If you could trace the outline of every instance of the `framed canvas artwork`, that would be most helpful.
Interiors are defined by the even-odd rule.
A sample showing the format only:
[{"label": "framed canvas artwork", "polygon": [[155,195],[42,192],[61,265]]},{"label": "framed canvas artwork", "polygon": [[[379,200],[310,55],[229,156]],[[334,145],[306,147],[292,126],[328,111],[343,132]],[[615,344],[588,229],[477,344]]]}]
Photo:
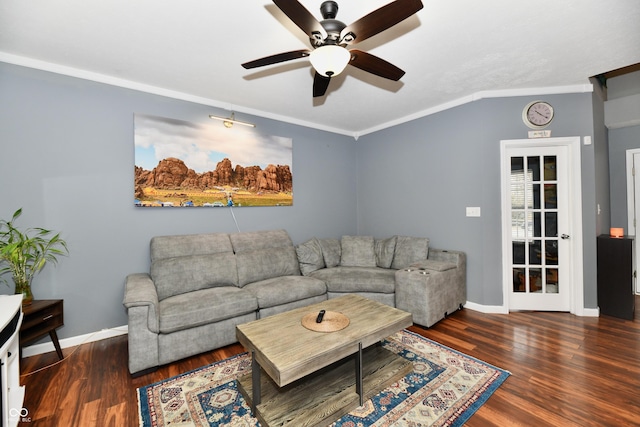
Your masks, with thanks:
[{"label": "framed canvas artwork", "polygon": [[290,138],[260,134],[256,129],[239,126],[227,128],[218,123],[203,124],[143,114],[134,114],[135,171],[134,176],[134,204],[140,207],[193,207],[262,206],[291,206],[293,202],[292,143]]}]

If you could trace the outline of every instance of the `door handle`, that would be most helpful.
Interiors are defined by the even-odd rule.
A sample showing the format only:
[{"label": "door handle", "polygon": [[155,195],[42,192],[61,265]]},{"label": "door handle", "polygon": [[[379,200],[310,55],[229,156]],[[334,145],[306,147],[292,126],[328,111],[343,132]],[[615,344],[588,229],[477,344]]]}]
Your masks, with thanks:
[{"label": "door handle", "polygon": [[570,236],[566,234],[562,234],[561,237],[561,239],[566,240],[570,238]]}]

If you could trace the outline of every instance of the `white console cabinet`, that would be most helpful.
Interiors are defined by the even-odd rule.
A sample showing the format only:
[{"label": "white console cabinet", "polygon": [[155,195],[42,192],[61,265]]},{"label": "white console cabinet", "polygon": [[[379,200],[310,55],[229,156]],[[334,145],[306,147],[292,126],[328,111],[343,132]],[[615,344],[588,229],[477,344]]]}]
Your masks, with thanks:
[{"label": "white console cabinet", "polygon": [[28,418],[28,411],[23,407],[24,391],[24,386],[20,386],[20,368],[19,333],[23,315],[21,309],[22,295],[0,295],[0,416],[0,427],[15,427],[24,418]]}]

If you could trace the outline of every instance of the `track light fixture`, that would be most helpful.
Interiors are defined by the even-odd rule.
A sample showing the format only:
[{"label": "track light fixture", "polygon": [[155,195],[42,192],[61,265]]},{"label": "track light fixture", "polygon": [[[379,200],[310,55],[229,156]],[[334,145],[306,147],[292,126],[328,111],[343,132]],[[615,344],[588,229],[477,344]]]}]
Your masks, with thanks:
[{"label": "track light fixture", "polygon": [[230,117],[227,118],[213,115],[209,115],[210,118],[222,121],[224,126],[227,128],[231,128],[234,124],[237,124],[256,128],[256,125],[251,123],[247,122],[240,121],[235,119],[234,112],[232,112]]}]

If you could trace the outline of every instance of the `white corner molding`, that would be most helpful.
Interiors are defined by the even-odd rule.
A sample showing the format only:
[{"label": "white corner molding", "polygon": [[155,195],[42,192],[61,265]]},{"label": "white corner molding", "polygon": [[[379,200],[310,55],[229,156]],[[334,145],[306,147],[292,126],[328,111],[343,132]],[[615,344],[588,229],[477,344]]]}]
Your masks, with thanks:
[{"label": "white corner molding", "polygon": [[[578,93],[593,92],[593,84],[579,84],[562,86],[480,91],[470,95],[391,121],[364,130],[354,131],[331,127],[259,110],[234,105],[234,111],[328,132],[353,137],[355,141],[361,136],[424,117],[481,99],[492,98]],[[180,100],[223,109],[228,109],[228,102],[224,102],[136,82],[102,74],[74,68],[25,57],[0,52],[0,61],[12,64],[41,70],[111,85]]]},{"label": "white corner molding", "polygon": [[[29,58],[0,52],[0,61],[12,64],[54,73],[123,88],[193,103],[229,110],[229,103],[172,90],[111,76]],[[234,111],[269,119],[343,135],[348,136],[354,136],[354,132],[322,125],[275,114],[268,112],[234,105]]]},{"label": "white corner molding", "polygon": [[424,117],[459,106],[476,101],[484,99],[526,96],[539,96],[559,94],[582,93],[589,93],[593,92],[594,88],[592,84],[580,84],[576,85],[572,85],[552,87],[531,88],[496,90],[492,90],[480,91],[464,97],[403,117],[393,121],[386,122],[374,127],[358,132],[358,136],[364,135],[378,131]]}]

